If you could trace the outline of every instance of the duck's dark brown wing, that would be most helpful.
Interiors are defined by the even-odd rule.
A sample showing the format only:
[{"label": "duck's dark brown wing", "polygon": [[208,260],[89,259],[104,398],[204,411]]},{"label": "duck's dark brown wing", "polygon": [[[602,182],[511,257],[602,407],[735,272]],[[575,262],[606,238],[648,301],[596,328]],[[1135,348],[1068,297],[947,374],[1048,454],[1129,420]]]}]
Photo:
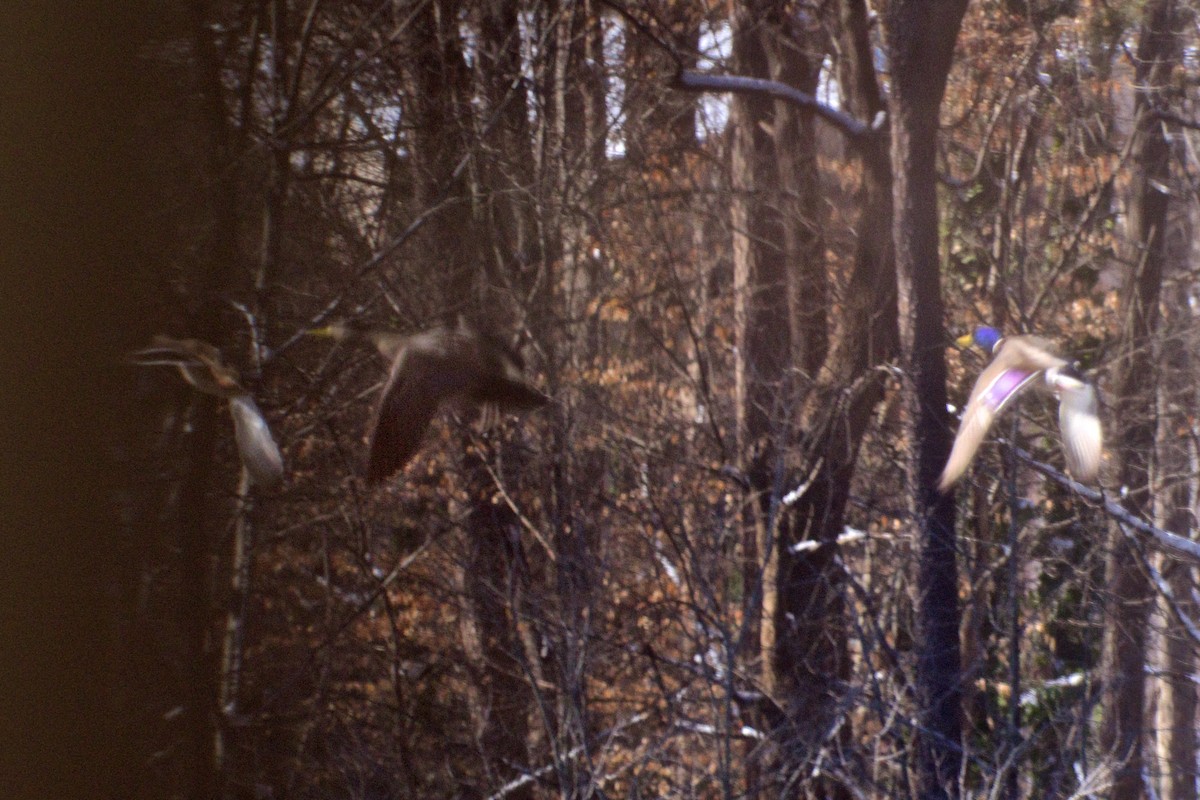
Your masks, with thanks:
[{"label": "duck's dark brown wing", "polygon": [[437,339],[417,337],[404,348],[394,362],[369,429],[369,449],[367,469],[367,483],[377,483],[387,478],[403,467],[419,448],[429,423],[442,402],[465,391],[469,384],[469,378]]},{"label": "duck's dark brown wing", "polygon": [[403,467],[419,448],[430,421],[444,401],[460,397],[479,404],[492,404],[504,408],[530,408],[544,405],[549,399],[525,380],[518,358],[488,339],[471,333],[438,329],[409,338],[394,362],[370,428],[367,479],[370,484],[382,481]]}]

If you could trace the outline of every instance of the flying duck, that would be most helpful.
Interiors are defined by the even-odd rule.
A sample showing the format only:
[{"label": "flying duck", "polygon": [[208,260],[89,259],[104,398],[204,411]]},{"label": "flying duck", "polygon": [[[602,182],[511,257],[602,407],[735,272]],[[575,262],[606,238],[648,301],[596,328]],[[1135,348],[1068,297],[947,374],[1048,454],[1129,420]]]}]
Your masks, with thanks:
[{"label": "flying duck", "polygon": [[186,382],[200,392],[226,399],[234,424],[235,438],[240,457],[254,484],[266,488],[274,488],[282,483],[284,474],[282,457],[263,415],[254,400],[240,384],[237,372],[233,367],[224,364],[219,349],[198,339],[179,339],[157,334],[149,347],[130,354],[130,361],[141,366],[167,365],[176,367]]},{"label": "flying duck", "polygon": [[963,347],[973,343],[993,355],[993,359],[980,375],[972,390],[948,459],[938,483],[939,491],[946,492],[965,472],[996,416],[1023,390],[1032,384],[1039,384],[1054,393],[1059,401],[1059,420],[1062,442],[1068,470],[1077,481],[1092,481],[1097,474],[1101,458],[1102,436],[1096,392],[1092,384],[1085,380],[1074,365],[1057,355],[1057,349],[1046,339],[1032,335],[1003,336],[996,328],[982,327],[972,333],[959,338],[956,343]]},{"label": "flying duck", "polygon": [[370,342],[392,365],[368,429],[368,455],[366,475],[368,483],[380,483],[401,469],[418,450],[431,420],[443,403],[461,402],[510,410],[533,408],[546,404],[550,399],[527,381],[521,356],[500,338],[477,331],[461,320],[455,328],[438,328],[408,336],[389,330],[371,329],[339,322],[311,332],[341,340],[356,338]]}]

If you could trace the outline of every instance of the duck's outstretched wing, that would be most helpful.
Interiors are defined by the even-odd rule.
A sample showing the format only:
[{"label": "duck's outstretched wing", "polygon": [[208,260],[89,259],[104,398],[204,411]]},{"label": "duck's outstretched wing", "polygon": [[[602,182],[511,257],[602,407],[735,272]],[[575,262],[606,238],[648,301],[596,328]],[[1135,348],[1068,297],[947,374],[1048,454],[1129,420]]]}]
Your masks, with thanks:
[{"label": "duck's outstretched wing", "polygon": [[163,365],[176,367],[187,383],[203,393],[221,397],[228,397],[243,393],[235,371],[223,363],[220,352],[215,346],[201,340],[191,338],[179,339],[163,335],[155,335],[150,346],[129,354],[128,359],[131,363],[143,366]]},{"label": "duck's outstretched wing", "polygon": [[254,401],[248,394],[242,394],[229,398],[229,409],[234,422],[236,444],[242,461],[255,485],[265,488],[274,488],[282,484],[284,475],[283,459],[264,417]]},{"label": "duck's outstretched wing", "polygon": [[999,359],[988,366],[981,375],[974,386],[945,467],[939,479],[938,490],[944,493],[959,479],[969,466],[995,418],[1009,402],[1037,379],[1040,371],[1008,366]]},{"label": "duck's outstretched wing", "polygon": [[519,357],[490,339],[470,331],[439,329],[408,338],[395,359],[370,428],[367,479],[371,484],[385,479],[403,467],[419,448],[430,421],[443,401],[459,398],[481,405],[517,409],[545,405],[549,398],[529,384],[523,374]]},{"label": "duck's outstretched wing", "polygon": [[1095,388],[1089,383],[1077,377],[1061,373],[1053,378],[1052,384],[1059,396],[1059,421],[1063,448],[1069,473],[1077,480],[1085,482],[1093,481],[1099,471],[1103,442],[1102,430],[1098,410],[1098,402]]},{"label": "duck's outstretched wing", "polygon": [[428,425],[442,402],[468,390],[474,369],[457,354],[446,339],[425,334],[413,339],[400,352],[395,360],[384,388],[368,433],[369,444],[367,474],[368,483],[380,482],[402,468],[419,448]]}]

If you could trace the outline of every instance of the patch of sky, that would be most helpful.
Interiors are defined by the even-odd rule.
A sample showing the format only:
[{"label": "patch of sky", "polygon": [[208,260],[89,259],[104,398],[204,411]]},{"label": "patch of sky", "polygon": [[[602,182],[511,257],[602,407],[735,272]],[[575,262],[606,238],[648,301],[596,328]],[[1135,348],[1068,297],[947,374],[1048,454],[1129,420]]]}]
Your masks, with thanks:
[{"label": "patch of sky", "polygon": [[[699,41],[699,56],[696,63],[696,71],[705,72],[728,73],[728,66],[732,53],[732,29],[728,22],[723,20],[713,24],[705,22],[701,25]],[[703,140],[712,135],[720,135],[728,123],[730,104],[729,94],[705,92],[700,96],[697,118],[697,138]]]},{"label": "patch of sky", "polygon": [[[606,111],[606,153],[609,158],[617,158],[624,155],[626,149],[623,135],[626,116],[624,105],[626,85],[619,70],[608,70],[605,107]],[[623,63],[625,35],[623,21],[616,17],[606,15],[602,20],[603,56],[608,65]]]}]

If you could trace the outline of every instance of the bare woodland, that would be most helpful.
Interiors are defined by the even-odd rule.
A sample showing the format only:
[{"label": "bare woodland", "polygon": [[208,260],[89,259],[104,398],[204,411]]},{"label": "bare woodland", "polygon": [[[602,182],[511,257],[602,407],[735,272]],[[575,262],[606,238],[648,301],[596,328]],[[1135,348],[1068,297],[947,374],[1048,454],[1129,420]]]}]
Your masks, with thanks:
[{"label": "bare woodland", "polygon": [[[682,3],[669,0],[358,0],[340,3],[219,0],[156,7],[155,34],[128,56],[166,102],[138,109],[144,160],[156,177],[141,224],[138,315],[124,332],[132,348],[161,333],[215,344],[271,427],[286,469],[282,487],[257,486],[241,466],[226,406],[162,369],[113,364],[135,411],[110,449],[118,461],[113,704],[132,756],[120,770],[121,796],[140,798],[1006,798],[1196,799],[1200,592],[1195,583],[1200,316],[1200,155],[1200,18],[1183,2],[751,0]],[[443,410],[404,470],[377,486],[364,481],[365,432],[389,365],[371,345],[308,335],[333,321],[414,334],[463,320],[506,339],[549,404],[491,419],[468,408]],[[1099,388],[1107,444],[1098,484],[1081,486],[1065,475],[1052,402],[1031,394],[1006,413],[954,492],[936,491],[964,401],[988,355],[952,343],[981,324],[1057,340]]]}]

